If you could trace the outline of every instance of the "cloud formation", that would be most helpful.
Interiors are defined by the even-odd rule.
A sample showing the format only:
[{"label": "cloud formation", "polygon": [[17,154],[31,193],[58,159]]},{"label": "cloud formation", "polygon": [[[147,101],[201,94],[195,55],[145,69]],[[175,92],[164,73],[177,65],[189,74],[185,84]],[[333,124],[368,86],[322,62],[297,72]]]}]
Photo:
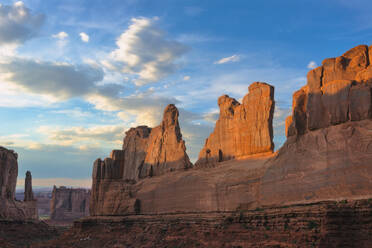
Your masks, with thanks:
[{"label": "cloud formation", "polygon": [[[109,61],[114,67],[122,72],[135,75],[138,78],[134,81],[136,85],[143,85],[161,80],[170,74],[176,71],[177,67],[176,60],[182,56],[187,51],[187,47],[177,41],[167,39],[165,32],[158,28],[156,23],[159,18],[132,18],[130,27],[125,32],[121,34],[116,43],[118,48],[111,53],[111,61]],[[106,65],[109,64],[106,60]],[[112,70],[113,67],[109,66]]]},{"label": "cloud formation", "polygon": [[45,95],[49,96],[56,100],[65,100],[72,97],[84,95],[88,93],[93,92],[96,88],[95,84],[103,79],[103,70],[100,68],[87,65],[80,65],[78,66],[66,63],[48,62],[13,57],[10,61],[0,62],[0,71],[2,81],[17,86],[22,90],[27,92]]},{"label": "cloud formation", "polygon": [[82,32],[79,34],[82,41],[87,43],[87,41],[88,43],[90,39],[89,35],[83,32]]},{"label": "cloud formation", "polygon": [[40,14],[33,14],[29,8],[25,7],[22,1],[18,1],[11,5],[0,5],[0,45],[15,44],[21,44],[37,35],[41,27],[44,22],[44,16]]},{"label": "cloud formation", "polygon": [[314,61],[310,61],[308,65],[307,66],[308,69],[315,69],[317,67],[317,63]]},{"label": "cloud formation", "polygon": [[233,56],[223,58],[213,63],[216,64],[220,64],[231,63],[240,61],[240,56],[238,55],[231,55]]}]

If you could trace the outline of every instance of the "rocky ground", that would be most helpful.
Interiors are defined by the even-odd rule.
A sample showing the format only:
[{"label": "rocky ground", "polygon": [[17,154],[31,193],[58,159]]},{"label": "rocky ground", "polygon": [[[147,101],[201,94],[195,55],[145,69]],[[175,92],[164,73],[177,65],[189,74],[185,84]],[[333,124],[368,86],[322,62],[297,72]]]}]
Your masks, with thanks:
[{"label": "rocky ground", "polygon": [[57,238],[60,234],[66,230],[66,228],[59,228],[50,226],[44,222],[28,221],[16,221],[0,220],[0,248],[7,248],[30,247],[34,243],[44,243],[49,240]]},{"label": "rocky ground", "polygon": [[372,247],[372,199],[351,201],[331,201],[308,204],[250,210],[243,210],[232,212],[198,213],[163,215],[144,215],[116,217],[91,217],[77,221],[72,228],[51,240],[34,243],[28,247],[34,248],[67,247],[188,247],[335,247]]}]

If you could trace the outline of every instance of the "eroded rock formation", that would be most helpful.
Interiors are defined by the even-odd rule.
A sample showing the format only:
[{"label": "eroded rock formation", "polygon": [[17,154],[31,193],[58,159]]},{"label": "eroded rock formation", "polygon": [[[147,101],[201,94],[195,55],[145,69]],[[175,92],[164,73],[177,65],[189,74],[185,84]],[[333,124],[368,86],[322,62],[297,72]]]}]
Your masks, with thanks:
[{"label": "eroded rock formation", "polygon": [[372,195],[372,127],[371,114],[372,102],[371,98],[372,86],[372,67],[370,60],[372,53],[372,48],[362,45],[354,48],[339,57],[324,60],[322,66],[308,72],[308,84],[293,94],[293,115],[287,118],[287,141],[279,151],[277,156],[269,162],[270,166],[263,177],[260,195],[262,204],[282,204],[287,202],[306,201],[313,201],[319,199],[350,198]]},{"label": "eroded rock formation", "polygon": [[35,200],[34,195],[32,189],[32,176],[30,171],[28,171],[26,172],[25,183],[24,200],[25,201],[33,201]]},{"label": "eroded rock formation", "polygon": [[[92,201],[91,206],[91,213],[109,213],[113,211],[130,211],[134,212],[134,206],[136,201],[131,192],[131,185],[141,179],[160,175],[177,170],[189,169],[192,165],[186,152],[186,148],[182,136],[178,120],[179,112],[173,104],[169,104],[164,111],[162,123],[153,129],[146,126],[141,126],[127,130],[122,150],[113,150],[109,158],[95,160],[93,171]],[[117,194],[116,190],[120,190],[121,194]]]},{"label": "eroded rock formation", "polygon": [[50,204],[50,211],[51,215],[50,216],[52,220],[67,220],[72,221],[80,218],[89,215],[90,190],[79,188],[69,188],[62,186],[58,188],[54,186],[52,194],[52,198]]},{"label": "eroded rock formation", "polygon": [[[107,161],[96,161],[93,174],[93,186],[96,193],[92,196],[92,203],[96,205],[91,215],[122,215],[140,213],[149,214],[223,211],[231,211],[241,208],[251,209],[269,205],[278,205],[334,199],[367,198],[372,196],[372,149],[371,90],[372,76],[369,72],[371,67],[369,63],[369,49],[365,46],[359,46],[344,54],[341,58],[325,60],[323,66],[309,72],[307,85],[293,95],[293,114],[287,121],[288,139],[279,152],[268,157],[264,156],[245,158],[245,155],[252,155],[252,150],[261,155],[272,151],[272,109],[274,104],[272,88],[265,84],[253,84],[250,88],[250,92],[244,99],[242,104],[226,96],[219,98],[220,118],[213,133],[207,141],[198,164],[202,167],[209,167],[204,156],[208,153],[215,154],[208,157],[208,162],[223,161],[214,168],[197,168],[187,171],[179,170],[169,174],[158,173],[156,177],[151,177],[151,173],[140,175],[149,151],[158,151],[154,149],[148,150],[147,140],[150,140],[152,130],[144,126],[130,130],[125,150],[113,156],[121,159],[112,159],[124,167],[110,166],[108,171],[123,171],[129,167],[133,177],[124,179],[105,176],[116,174],[107,171]],[[126,149],[130,150],[132,164],[123,163],[122,157],[128,156]],[[136,181],[136,175],[144,179]],[[173,151],[168,147],[164,152]],[[241,157],[246,159],[233,160]],[[254,113],[252,119],[249,113]]]},{"label": "eroded rock formation", "polygon": [[[37,219],[38,217],[36,201],[33,200],[33,198],[29,198],[23,202],[15,200],[15,192],[17,180],[18,172],[18,161],[17,163],[18,155],[14,151],[6,149],[7,148],[0,147],[0,190],[1,188],[0,197],[0,219],[24,220],[27,219]],[[28,192],[32,191],[31,177],[27,178],[26,175],[26,182],[28,186]]]},{"label": "eroded rock formation", "polygon": [[301,135],[310,131],[335,125],[351,121],[358,121],[371,118],[372,114],[371,103],[372,67],[370,60],[372,49],[365,45],[360,45],[350,50],[339,57],[335,58],[325,59],[320,67],[310,71],[307,76],[307,85],[303,87],[293,95],[293,111],[292,116],[288,117],[286,124],[287,136]]},{"label": "eroded rock formation", "polygon": [[196,166],[201,167],[212,167],[215,163],[233,159],[243,158],[251,155],[264,154],[268,154],[272,153],[274,148],[272,123],[274,110],[274,87],[265,83],[255,82],[249,86],[249,93],[244,96],[242,104],[226,95],[222,96],[218,99],[218,105],[220,109],[220,115],[213,132],[206,141],[204,147],[200,152],[198,161],[196,162]]}]

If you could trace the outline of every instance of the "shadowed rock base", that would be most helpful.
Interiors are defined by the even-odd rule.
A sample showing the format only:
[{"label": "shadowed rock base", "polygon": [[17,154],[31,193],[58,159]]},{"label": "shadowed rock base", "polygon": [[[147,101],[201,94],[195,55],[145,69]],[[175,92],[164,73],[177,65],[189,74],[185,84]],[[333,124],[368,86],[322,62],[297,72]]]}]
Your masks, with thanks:
[{"label": "shadowed rock base", "polygon": [[366,248],[372,246],[372,199],[366,200],[330,202],[323,202],[304,205],[296,205],[273,208],[258,209],[249,211],[223,212],[163,215],[138,215],[122,217],[91,217],[75,222],[74,227],[57,239],[44,244],[36,245],[31,247],[118,247],[278,247],[353,247]]}]

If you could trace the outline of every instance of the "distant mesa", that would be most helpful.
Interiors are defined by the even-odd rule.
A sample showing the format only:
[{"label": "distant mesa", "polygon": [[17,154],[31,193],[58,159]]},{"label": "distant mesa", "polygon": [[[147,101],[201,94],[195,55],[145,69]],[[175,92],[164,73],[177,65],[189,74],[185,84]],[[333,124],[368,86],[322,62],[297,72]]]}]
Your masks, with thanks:
[{"label": "distant mesa", "polygon": [[53,186],[52,197],[50,204],[50,216],[51,220],[64,221],[72,221],[89,215],[89,207],[90,197],[91,193],[90,190],[79,188],[68,188],[63,186],[59,187]]},{"label": "distant mesa", "polygon": [[206,140],[204,147],[200,152],[198,161],[196,163],[196,167],[212,167],[217,163],[233,159],[246,158],[253,155],[261,155],[273,153],[274,146],[273,139],[273,131],[272,124],[275,104],[274,97],[274,87],[268,84],[259,82],[255,82],[249,86],[249,93],[244,96],[242,104],[226,95],[219,97],[218,101],[218,105],[220,109],[220,114],[213,132]]}]

